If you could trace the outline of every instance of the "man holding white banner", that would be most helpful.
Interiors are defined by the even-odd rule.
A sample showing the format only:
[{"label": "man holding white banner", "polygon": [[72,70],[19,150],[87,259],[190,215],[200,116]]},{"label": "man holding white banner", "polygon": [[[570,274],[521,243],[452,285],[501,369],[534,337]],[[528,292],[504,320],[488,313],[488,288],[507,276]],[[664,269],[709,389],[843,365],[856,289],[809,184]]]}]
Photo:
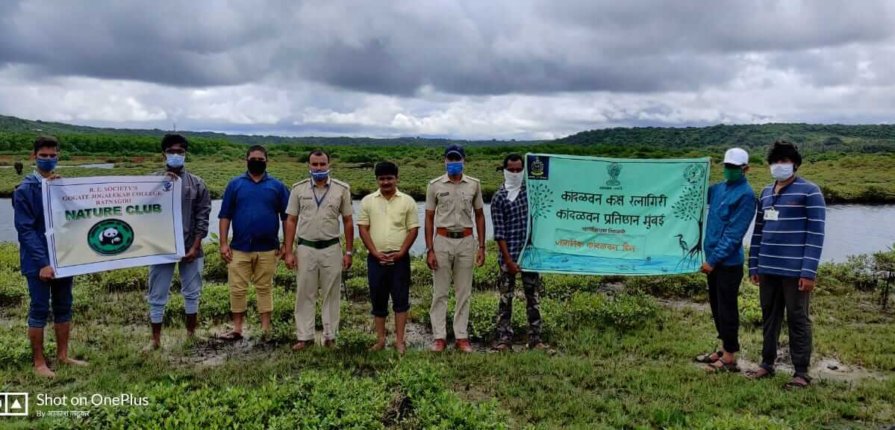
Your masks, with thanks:
[{"label": "man holding white banner", "polygon": [[109,176],[105,177],[84,177],[44,181],[41,185],[50,264],[57,276],[64,277],[126,268],[179,262],[185,256],[181,215],[181,189],[183,181],[164,176]]},{"label": "man holding white banner", "polygon": [[52,306],[53,319],[57,345],[57,359],[59,363],[74,365],[84,365],[88,363],[68,357],[68,345],[72,313],[72,295],[73,277],[57,278],[50,262],[42,197],[42,181],[59,178],[54,172],[59,156],[59,143],[54,137],[42,136],[36,139],[31,159],[36,161],[36,171],[25,178],[15,191],[13,200],[14,212],[14,222],[20,246],[21,271],[27,280],[30,298],[30,306],[28,320],[28,335],[32,350],[34,372],[41,376],[52,378],[56,375],[47,365],[43,350],[44,329]]},{"label": "man holding white banner", "polygon": [[149,290],[147,294],[152,335],[148,349],[153,350],[160,348],[160,339],[165,308],[169,298],[171,284],[176,264],[180,272],[181,289],[184,299],[185,320],[187,335],[192,339],[197,325],[199,300],[201,291],[204,257],[201,244],[208,232],[209,216],[211,209],[211,200],[209,192],[203,180],[197,176],[186,171],[184,164],[188,146],[186,138],[179,134],[166,134],[162,140],[161,146],[166,165],[166,174],[175,181],[181,182],[181,214],[183,229],[184,246],[190,246],[180,262],[152,265],[149,269]]}]

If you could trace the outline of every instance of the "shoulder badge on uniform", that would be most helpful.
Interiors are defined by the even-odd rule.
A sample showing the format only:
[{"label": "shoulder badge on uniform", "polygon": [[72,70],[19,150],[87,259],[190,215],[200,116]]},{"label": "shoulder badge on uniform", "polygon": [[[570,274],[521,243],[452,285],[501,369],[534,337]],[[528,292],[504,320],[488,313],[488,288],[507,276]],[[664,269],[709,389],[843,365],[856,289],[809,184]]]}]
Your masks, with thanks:
[{"label": "shoulder badge on uniform", "polygon": [[347,183],[334,178],[331,178],[331,183],[333,183],[337,184],[346,188],[350,188],[349,184],[347,184]]}]

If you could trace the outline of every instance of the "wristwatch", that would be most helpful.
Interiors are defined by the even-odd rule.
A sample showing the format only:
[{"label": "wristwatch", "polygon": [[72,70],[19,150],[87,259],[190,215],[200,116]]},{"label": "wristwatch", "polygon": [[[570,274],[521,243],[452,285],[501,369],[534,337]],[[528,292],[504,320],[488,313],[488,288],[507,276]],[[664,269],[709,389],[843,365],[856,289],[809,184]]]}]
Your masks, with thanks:
[{"label": "wristwatch", "polygon": [[345,254],[347,256],[351,256],[353,255],[351,251],[346,251]]}]

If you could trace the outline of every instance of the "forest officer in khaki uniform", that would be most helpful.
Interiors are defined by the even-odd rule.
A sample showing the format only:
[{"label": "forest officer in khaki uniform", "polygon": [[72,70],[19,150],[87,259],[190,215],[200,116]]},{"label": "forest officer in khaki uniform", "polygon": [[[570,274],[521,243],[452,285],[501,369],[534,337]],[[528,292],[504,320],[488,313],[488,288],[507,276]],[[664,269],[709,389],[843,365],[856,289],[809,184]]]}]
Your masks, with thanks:
[{"label": "forest officer in khaki uniform", "polygon": [[[286,265],[291,269],[297,268],[297,285],[295,315],[298,342],[293,346],[293,350],[302,350],[314,344],[315,330],[315,305],[317,289],[321,290],[324,346],[330,347],[334,346],[340,318],[340,289],[341,271],[351,268],[354,230],[353,226],[350,186],[329,176],[329,155],[322,151],[311,151],[308,161],[311,177],[293,185],[286,211],[287,215],[284,234],[285,258]],[[344,226],[346,250],[343,254],[339,241],[339,216]],[[294,243],[298,247],[292,252]]]},{"label": "forest officer in khaki uniform", "polygon": [[[446,316],[449,290],[452,280],[456,298],[453,326],[457,349],[464,352],[472,352],[467,333],[474,265],[483,266],[485,257],[485,228],[484,205],[479,180],[463,174],[465,155],[464,148],[455,144],[447,147],[444,153],[447,173],[429,182],[426,198],[425,225],[425,238],[427,250],[427,264],[433,271],[433,298],[430,314],[434,339],[432,350],[440,353],[446,346]],[[476,237],[473,236],[473,224],[475,225]]]}]

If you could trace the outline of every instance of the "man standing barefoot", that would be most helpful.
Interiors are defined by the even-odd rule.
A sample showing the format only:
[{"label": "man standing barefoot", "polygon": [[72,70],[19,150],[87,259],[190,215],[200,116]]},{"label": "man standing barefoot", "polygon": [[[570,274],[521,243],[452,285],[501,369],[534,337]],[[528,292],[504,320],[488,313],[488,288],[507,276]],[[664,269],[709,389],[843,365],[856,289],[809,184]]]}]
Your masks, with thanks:
[{"label": "man standing barefoot", "polygon": [[74,365],[86,365],[86,362],[69,357],[69,341],[72,312],[72,294],[73,278],[56,278],[49,261],[41,191],[42,180],[52,180],[60,177],[54,173],[59,156],[59,142],[52,136],[41,136],[35,140],[31,158],[37,163],[35,172],[25,177],[14,193],[13,203],[14,209],[14,222],[20,246],[21,271],[27,280],[30,298],[30,306],[28,320],[28,336],[31,344],[33,359],[33,367],[36,374],[50,378],[55,377],[55,373],[48,367],[43,351],[44,330],[49,314],[52,310],[57,346],[57,359],[59,363]]}]

